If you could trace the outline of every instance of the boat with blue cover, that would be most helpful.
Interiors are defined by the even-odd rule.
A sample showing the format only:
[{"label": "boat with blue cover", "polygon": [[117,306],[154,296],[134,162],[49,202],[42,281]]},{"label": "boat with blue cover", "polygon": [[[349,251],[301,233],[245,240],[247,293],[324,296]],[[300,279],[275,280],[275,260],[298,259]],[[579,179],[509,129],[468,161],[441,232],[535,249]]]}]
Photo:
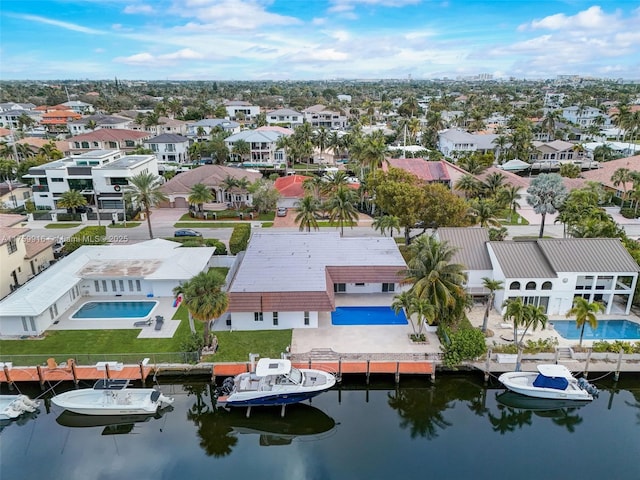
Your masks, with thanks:
[{"label": "boat with blue cover", "polygon": [[328,372],[316,369],[300,369],[293,367],[289,359],[277,359],[263,358],[258,361],[254,372],[247,372],[226,379],[218,390],[217,406],[241,406],[245,407],[256,406],[280,406],[297,403],[311,398],[333,387],[336,382],[335,376]]},{"label": "boat with blue cover", "polygon": [[523,372],[519,371],[503,373],[498,379],[507,389],[520,394],[532,397],[548,399],[560,399],[589,401],[598,395],[598,389],[583,378],[575,378],[565,366],[553,364],[542,364],[537,366],[538,372]]}]

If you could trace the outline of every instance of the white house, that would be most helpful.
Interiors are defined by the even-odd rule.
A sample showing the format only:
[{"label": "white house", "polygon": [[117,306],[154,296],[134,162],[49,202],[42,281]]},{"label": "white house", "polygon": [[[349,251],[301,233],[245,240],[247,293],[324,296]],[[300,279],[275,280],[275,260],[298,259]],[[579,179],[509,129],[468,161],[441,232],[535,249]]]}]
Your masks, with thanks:
[{"label": "white house", "polygon": [[210,263],[215,247],[182,247],[180,243],[157,239],[130,245],[83,246],[44,271],[5,298],[0,303],[0,335],[7,336],[38,335],[42,333],[64,314],[83,301],[83,297],[96,296],[112,299],[116,296],[124,298],[134,296],[159,297],[174,297],[172,289],[210,267]]},{"label": "white house", "polygon": [[[69,122],[68,127],[71,134],[76,135],[87,133],[99,129],[129,129],[133,122],[130,118],[114,115],[94,114],[80,119]],[[90,121],[95,124],[95,128],[89,128]]]},{"label": "white house", "polygon": [[144,147],[153,151],[158,161],[175,162],[183,163],[189,161],[188,146],[189,148],[189,139],[180,135],[174,134],[163,134],[144,141]]},{"label": "white house", "polygon": [[240,124],[234,121],[225,119],[214,119],[206,119],[200,120],[194,123],[187,123],[187,136],[190,138],[199,137],[199,131],[205,135],[203,136],[209,137],[215,129],[221,129],[225,132],[233,134],[241,132]]},{"label": "white house", "polygon": [[68,101],[60,104],[67,109],[83,115],[93,113],[95,109],[92,104],[76,100]]},{"label": "white house", "polygon": [[338,130],[346,128],[348,121],[347,117],[343,112],[339,111],[330,110],[326,107],[322,105],[314,105],[303,110],[304,120],[310,123],[313,128],[326,127],[324,128]]},{"label": "white house", "polygon": [[264,232],[253,232],[247,249],[234,266],[235,274],[228,289],[229,303],[228,314],[217,320],[215,328],[223,329],[248,330],[303,328],[317,328],[319,314],[334,311],[336,295],[391,293],[399,290],[402,277],[401,271],[406,268],[406,264],[394,240],[389,237],[341,237],[339,232]]},{"label": "white house", "polygon": [[[253,130],[245,130],[226,138],[225,142],[233,158],[237,161],[241,161],[243,166],[270,167],[279,168],[286,164],[287,160],[286,153],[284,148],[278,148],[278,140],[283,136],[291,135],[293,132],[287,129],[275,127],[263,127]],[[234,144],[240,140],[247,142],[250,147],[250,153],[242,157],[234,153]]]},{"label": "white house", "polygon": [[100,209],[123,209],[122,200],[125,188],[129,183],[129,179],[140,173],[151,173],[158,176],[157,161],[155,155],[126,155],[122,152],[117,150],[97,150],[80,155],[68,157],[29,169],[29,173],[24,177],[33,179],[33,200],[37,208],[46,209],[56,209],[56,203],[63,193],[70,190],[76,190],[82,192],[86,197],[89,204],[94,205],[96,200]]},{"label": "white house", "polygon": [[290,128],[294,128],[304,123],[304,117],[302,113],[291,109],[278,109],[266,113],[266,120],[269,125],[277,125],[286,126]]},{"label": "white house", "polygon": [[227,112],[229,119],[234,120],[254,120],[260,113],[260,107],[249,103],[245,101],[237,101],[225,101],[224,106]]},{"label": "white house", "polygon": [[593,107],[587,107],[571,106],[562,109],[562,115],[564,119],[582,127],[587,127],[594,125],[606,126],[611,124],[611,119],[597,108]]},{"label": "white house", "polygon": [[494,134],[471,134],[465,131],[458,129],[448,129],[439,133],[438,138],[438,150],[446,156],[454,157],[459,153],[479,152],[484,153],[492,151],[496,148],[493,142],[498,135]]}]

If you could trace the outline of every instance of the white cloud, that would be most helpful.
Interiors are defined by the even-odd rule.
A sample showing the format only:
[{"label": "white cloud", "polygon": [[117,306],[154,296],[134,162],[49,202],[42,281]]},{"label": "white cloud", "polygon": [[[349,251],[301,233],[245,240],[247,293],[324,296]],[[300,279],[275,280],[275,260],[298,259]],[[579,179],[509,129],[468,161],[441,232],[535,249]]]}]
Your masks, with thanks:
[{"label": "white cloud", "polygon": [[568,16],[562,13],[548,16],[540,20],[533,20],[532,22],[520,26],[518,30],[537,30],[541,29],[548,30],[562,30],[569,31],[577,29],[594,30],[608,30],[615,29],[620,20],[620,11],[610,15],[605,14],[599,6],[593,6],[585,10],[580,12],[573,16]]},{"label": "white cloud", "polygon": [[154,10],[152,6],[144,4],[137,4],[133,5],[128,5],[124,8],[123,12],[126,14],[150,14],[154,12]]},{"label": "white cloud", "polygon": [[74,31],[82,33],[99,35],[103,35],[107,34],[107,32],[78,25],[73,23],[60,21],[40,16],[35,15],[23,14],[25,15],[19,14],[21,15],[11,15],[28,21],[30,21],[55,26],[68,30]]},{"label": "white cloud", "polygon": [[144,52],[125,57],[118,57],[113,60],[118,63],[123,63],[131,65],[147,65],[151,67],[154,66],[166,65],[184,60],[199,60],[205,57],[199,53],[187,48],[182,50],[166,54],[155,55],[155,56],[148,52]]}]

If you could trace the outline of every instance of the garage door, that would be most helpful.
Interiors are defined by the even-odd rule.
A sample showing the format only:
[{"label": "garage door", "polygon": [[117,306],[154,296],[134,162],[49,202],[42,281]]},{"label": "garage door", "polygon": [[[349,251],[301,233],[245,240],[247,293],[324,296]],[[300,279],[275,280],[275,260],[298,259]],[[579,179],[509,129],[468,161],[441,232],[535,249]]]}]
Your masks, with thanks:
[{"label": "garage door", "polygon": [[186,208],[188,207],[188,203],[185,197],[176,197],[175,200],[174,204],[175,208]]}]

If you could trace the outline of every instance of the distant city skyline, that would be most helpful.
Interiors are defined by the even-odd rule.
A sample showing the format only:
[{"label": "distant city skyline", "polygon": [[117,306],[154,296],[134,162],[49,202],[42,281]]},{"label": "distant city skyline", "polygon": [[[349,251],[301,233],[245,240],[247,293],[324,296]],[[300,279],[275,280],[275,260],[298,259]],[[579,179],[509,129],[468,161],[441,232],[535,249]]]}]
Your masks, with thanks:
[{"label": "distant city skyline", "polygon": [[133,80],[221,80],[435,79],[485,75],[499,78],[537,79],[572,75],[640,80],[640,3],[629,0],[600,2],[577,0],[543,0],[536,2],[513,0],[115,0],[2,0],[0,19],[0,80],[128,79]]}]

